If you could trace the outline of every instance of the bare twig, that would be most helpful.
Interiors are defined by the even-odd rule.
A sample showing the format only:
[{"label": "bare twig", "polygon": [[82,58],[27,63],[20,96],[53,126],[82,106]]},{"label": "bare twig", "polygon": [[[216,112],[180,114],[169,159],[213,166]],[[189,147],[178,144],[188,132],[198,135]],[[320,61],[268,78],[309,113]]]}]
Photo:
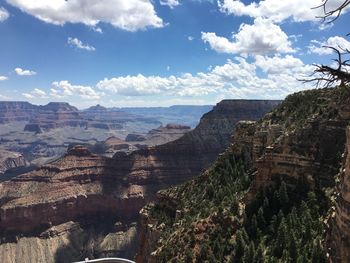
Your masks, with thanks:
[{"label": "bare twig", "polygon": [[337,63],[337,67],[335,68],[325,65],[320,65],[314,64],[315,68],[313,73],[310,78],[300,80],[305,83],[312,82],[316,82],[316,86],[331,87],[337,84],[344,85],[350,85],[350,73],[346,67],[350,67],[349,60],[350,59],[344,60],[343,59],[344,56],[349,56],[350,54],[349,50],[345,50],[340,48],[339,49],[328,46],[324,47],[329,48],[338,54],[338,58],[333,60]]},{"label": "bare twig", "polygon": [[330,0],[323,0],[323,3],[320,5],[313,8],[314,9],[322,8],[324,13],[323,17],[322,15],[317,18],[321,18],[325,21],[329,18],[333,17],[332,18],[332,19],[327,21],[327,23],[331,23],[337,19],[338,19],[344,9],[349,5],[350,5],[350,0],[346,0],[336,8],[331,10],[327,10],[327,5],[329,1]]}]

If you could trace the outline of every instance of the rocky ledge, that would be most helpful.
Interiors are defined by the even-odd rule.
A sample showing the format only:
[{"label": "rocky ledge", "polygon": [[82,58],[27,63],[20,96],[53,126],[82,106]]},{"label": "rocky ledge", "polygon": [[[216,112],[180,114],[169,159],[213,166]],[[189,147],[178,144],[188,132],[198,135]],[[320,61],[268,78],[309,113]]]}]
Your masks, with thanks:
[{"label": "rocky ledge", "polygon": [[21,167],[29,165],[29,161],[28,163],[23,156],[20,153],[12,152],[4,150],[0,150],[0,175],[10,169],[15,168]]}]

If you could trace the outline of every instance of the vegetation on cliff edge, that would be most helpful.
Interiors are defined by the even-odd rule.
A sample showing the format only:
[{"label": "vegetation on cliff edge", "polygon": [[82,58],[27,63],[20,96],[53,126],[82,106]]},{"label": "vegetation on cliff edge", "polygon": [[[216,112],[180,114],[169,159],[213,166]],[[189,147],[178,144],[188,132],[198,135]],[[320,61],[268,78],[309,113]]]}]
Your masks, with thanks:
[{"label": "vegetation on cliff edge", "polygon": [[[330,205],[329,197],[317,178],[300,177],[295,185],[287,184],[280,178],[270,187],[259,191],[253,201],[248,202],[244,199],[254,177],[254,170],[247,166],[249,162],[238,156],[233,156],[232,149],[228,149],[224,154],[220,156],[214,165],[200,176],[189,182],[177,187],[162,191],[159,195],[168,200],[172,200],[171,205],[161,202],[149,205],[147,209],[151,218],[158,222],[156,226],[161,235],[157,250],[153,254],[158,262],[310,262],[325,262],[326,253],[324,248],[325,226],[324,222]],[[349,99],[349,87],[306,91],[289,96],[280,106],[261,121],[258,125],[262,125],[266,122],[284,124],[284,130],[301,128],[310,118],[319,118],[332,119],[338,116],[337,108],[340,103]]]}]

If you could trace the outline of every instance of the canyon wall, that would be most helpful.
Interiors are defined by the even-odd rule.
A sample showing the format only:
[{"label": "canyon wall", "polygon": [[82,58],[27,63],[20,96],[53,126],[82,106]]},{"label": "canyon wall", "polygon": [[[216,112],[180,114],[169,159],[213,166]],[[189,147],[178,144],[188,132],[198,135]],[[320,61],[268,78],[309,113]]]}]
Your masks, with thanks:
[{"label": "canyon wall", "polygon": [[[38,236],[42,232],[70,221],[83,222],[100,225],[96,218],[112,218],[112,221],[121,221],[124,226],[139,219],[139,210],[148,202],[154,199],[155,193],[160,189],[189,180],[211,164],[224,149],[228,146],[231,135],[237,122],[243,119],[257,120],[277,105],[280,101],[260,101],[228,100],[220,103],[210,112],[204,115],[196,129],[187,133],[179,139],[166,144],[136,151],[130,154],[122,153],[116,153],[113,158],[106,158],[91,154],[87,149],[77,146],[73,148],[62,158],[30,173],[24,174],[0,185],[0,230],[3,236],[10,237],[20,235]],[[46,262],[52,262],[50,258]],[[118,253],[117,249],[112,252]]]},{"label": "canyon wall", "polygon": [[335,194],[336,198],[336,205],[330,216],[331,216],[329,223],[330,225],[330,230],[327,239],[328,239],[329,251],[331,258],[331,262],[338,262],[342,263],[349,262],[350,256],[350,128],[348,128],[347,133],[347,145],[343,160],[343,165],[340,174],[340,182],[338,183],[338,187]]},{"label": "canyon wall", "polygon": [[11,102],[3,101],[1,102],[0,103],[0,124],[16,121],[29,121],[34,115],[38,109],[38,106],[30,104],[31,103],[25,102],[15,101]]},{"label": "canyon wall", "polygon": [[[250,204],[256,199],[259,190],[275,185],[283,181],[289,189],[296,189],[304,183],[313,189],[331,189],[335,187],[336,177],[341,165],[341,156],[344,151],[346,140],[346,130],[350,120],[350,100],[349,91],[344,88],[305,91],[288,96],[284,102],[257,122],[243,121],[238,123],[229,150],[236,156],[243,159],[252,180],[249,189],[242,199],[241,209]],[[166,194],[160,193],[154,206],[147,207],[142,210],[141,231],[141,245],[139,251],[138,262],[157,262],[157,258],[152,255],[158,251],[171,250],[166,244],[176,243],[175,236],[177,234],[180,241],[182,232],[181,221],[186,216],[178,214],[182,207],[176,202],[185,203],[186,193],[176,189],[169,189]],[[334,253],[342,260],[338,262],[348,262],[350,233],[349,228],[349,204],[350,198],[349,191],[350,183],[348,170],[350,161],[348,156],[341,179],[341,187],[335,217],[335,227],[330,238],[333,242]],[[154,213],[160,215],[167,214],[173,224],[164,232],[164,225],[151,214]],[[205,180],[208,173],[215,168],[211,168],[200,176]],[[200,184],[200,181],[192,180],[193,184]],[[164,210],[157,212],[154,207]],[[203,235],[211,233],[203,231]],[[327,218],[324,213],[321,218]],[[161,236],[163,242],[158,242]],[[203,198],[209,197],[203,194]]]}]

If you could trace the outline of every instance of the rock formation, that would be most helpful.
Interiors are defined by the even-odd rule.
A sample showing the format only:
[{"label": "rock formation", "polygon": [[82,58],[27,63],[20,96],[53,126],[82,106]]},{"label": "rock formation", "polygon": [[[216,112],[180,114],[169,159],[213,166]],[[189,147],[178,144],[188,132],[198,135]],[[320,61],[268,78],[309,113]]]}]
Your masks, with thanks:
[{"label": "rock formation", "polygon": [[5,101],[0,101],[0,124],[5,123],[7,123],[17,121],[29,121],[34,115],[38,109],[38,106],[33,105],[27,102]]},{"label": "rock formation", "polygon": [[29,165],[29,164],[25,159],[20,153],[5,151],[7,150],[0,150],[0,175],[10,169],[15,168],[21,167]]},{"label": "rock formation", "polygon": [[37,132],[43,130],[48,130],[57,128],[61,128],[67,126],[76,127],[87,126],[87,121],[83,119],[78,110],[78,109],[72,106],[67,103],[61,102],[51,102],[44,106],[40,106],[37,112],[34,116],[29,122],[26,126],[24,130],[29,131],[33,131]]},{"label": "rock formation", "polygon": [[[3,236],[10,237],[20,234],[35,236],[52,228],[70,221],[79,222],[93,222],[99,226],[99,222],[96,218],[111,218],[112,222],[121,221],[123,225],[138,219],[138,211],[148,202],[154,199],[154,195],[157,190],[188,180],[210,165],[228,144],[236,123],[242,119],[257,120],[277,105],[280,101],[237,101],[233,100],[220,102],[213,110],[204,116],[196,129],[187,133],[176,141],[127,154],[116,154],[114,158],[103,157],[92,154],[83,147],[77,146],[72,148],[63,158],[44,166],[37,170],[17,177],[7,182],[0,184],[0,230]],[[19,249],[21,245],[22,238],[17,244]],[[112,254],[118,254],[118,250],[113,250]],[[52,263],[52,258],[46,261]],[[84,249],[80,247],[75,250]]]},{"label": "rock formation", "polygon": [[342,263],[349,262],[350,256],[350,128],[348,128],[347,135],[347,145],[343,160],[343,164],[340,175],[340,182],[338,183],[338,187],[336,191],[336,206],[334,211],[332,211],[330,221],[330,230],[327,237],[329,242],[330,250],[331,262],[338,262]]},{"label": "rock formation", "polygon": [[[182,259],[188,257],[200,257],[200,248],[196,247],[185,253],[192,244],[189,240],[193,238],[204,243],[205,236],[209,236],[220,229],[220,225],[236,217],[236,222],[230,222],[232,232],[224,242],[225,246],[230,242],[234,242],[236,228],[243,228],[250,224],[252,219],[249,210],[244,218],[242,210],[246,207],[254,207],[257,197],[263,193],[262,189],[272,189],[284,182],[287,190],[294,194],[294,199],[289,202],[291,207],[300,207],[300,201],[295,201],[303,194],[300,186],[316,191],[320,199],[327,200],[322,202],[321,217],[317,217],[313,220],[322,226],[322,221],[326,221],[329,202],[325,193],[335,187],[336,177],[340,167],[341,155],[344,151],[346,140],[346,129],[350,121],[350,91],[345,86],[335,89],[326,89],[306,91],[291,95],[279,106],[258,122],[239,122],[227,154],[220,157],[217,163],[205,172],[201,176],[178,188],[172,188],[158,194],[157,202],[153,205],[147,206],[142,210],[141,243],[138,262],[159,262],[159,260]],[[221,220],[217,219],[220,214],[214,205],[212,213],[208,215],[208,208],[202,208],[201,213],[191,215],[190,209],[185,203],[193,203],[201,207],[201,198],[210,203],[213,193],[208,187],[208,176],[214,176],[214,180],[220,181],[216,187],[224,188],[226,181],[219,179],[226,174],[220,167],[232,162],[231,154],[243,161],[252,180],[246,192],[240,192],[243,196],[235,213],[231,206],[227,206],[223,197],[217,199],[215,204],[223,210]],[[348,262],[349,258],[350,231],[349,204],[349,157],[346,157],[341,177],[340,190],[336,209],[333,215],[332,231],[328,236],[331,246],[331,256],[334,262]],[[323,254],[322,249],[317,249],[320,244],[309,239],[315,250]],[[266,242],[266,249],[272,249],[273,244]],[[172,247],[178,245],[176,253],[172,254]],[[202,188],[203,196],[195,190]],[[198,194],[202,197],[192,202]],[[230,192],[224,192],[223,196],[230,195]],[[246,182],[243,175],[242,186]],[[191,225],[182,227],[187,222]],[[266,227],[271,222],[264,222]],[[227,169],[232,172],[232,167]]]},{"label": "rock formation", "polygon": [[132,134],[128,134],[125,140],[127,142],[141,142],[146,140],[146,137],[144,135],[140,134],[130,133]]}]

